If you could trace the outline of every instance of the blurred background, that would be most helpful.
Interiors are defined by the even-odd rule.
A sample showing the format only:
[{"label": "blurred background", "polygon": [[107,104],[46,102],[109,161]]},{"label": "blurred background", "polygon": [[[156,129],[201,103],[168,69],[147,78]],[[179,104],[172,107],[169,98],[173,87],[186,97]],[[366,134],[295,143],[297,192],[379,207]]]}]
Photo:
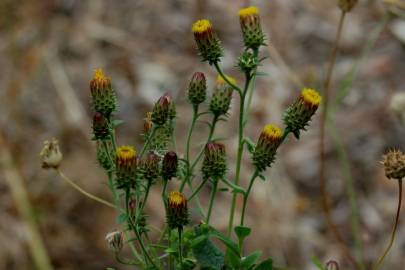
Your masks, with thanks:
[{"label": "blurred background", "polygon": [[[44,0],[0,0],[0,269],[35,269],[29,247],[31,223],[22,218],[27,210],[15,201],[24,193],[24,185],[42,238],[54,269],[104,269],[108,266],[126,270],[115,262],[104,239],[107,232],[117,228],[115,212],[77,193],[53,171],[42,170],[39,155],[43,141],[54,137],[58,139],[64,155],[61,170],[87,191],[111,200],[102,169],[96,164],[94,144],[91,140],[91,112],[89,104],[89,82],[95,69],[100,67],[111,78],[118,97],[120,107],[117,116],[126,123],[118,128],[119,144],[133,144],[140,148],[143,119],[157,98],[167,91],[175,97],[178,110],[176,134],[179,154],[184,153],[185,134],[191,117],[191,109],[185,97],[188,83],[194,70],[206,73],[210,87],[215,83],[216,73],[207,63],[201,63],[197,55],[190,26],[196,19],[207,18],[211,20],[226,50],[222,65],[225,71],[243,82],[235,67],[235,61],[242,48],[242,43],[237,12],[243,5],[254,4],[260,8],[263,27],[269,39],[269,46],[262,48],[261,55],[267,57],[260,69],[268,75],[258,78],[247,134],[255,142],[263,125],[270,123],[280,124],[283,111],[297,96],[302,86],[319,87],[322,83],[336,32],[340,12],[334,0],[210,1],[169,0],[165,1],[127,0],[114,1]],[[328,123],[326,143],[326,174],[333,219],[353,253],[362,249],[366,263],[374,262],[388,242],[396,209],[398,189],[395,182],[386,179],[380,162],[383,152],[393,147],[405,148],[405,78],[405,1],[360,0],[358,5],[346,18],[332,85],[332,118]],[[293,269],[315,269],[310,259],[314,256],[324,263],[330,259],[338,261],[343,269],[351,269],[338,243],[327,228],[320,202],[318,167],[319,112],[299,142],[292,137],[281,147],[276,164],[266,172],[267,182],[258,181],[249,200],[247,223],[254,231],[245,244],[247,251],[262,249],[265,256],[272,256],[276,264]],[[229,121],[218,126],[217,136],[227,138],[227,150],[230,161],[229,179],[233,179],[234,163],[236,154],[238,101],[235,95]],[[405,269],[405,226],[400,226],[394,247],[386,261],[384,269]],[[230,193],[221,193],[216,201],[212,221],[218,229],[226,231],[231,197]],[[160,197],[161,185],[153,188],[147,209],[152,225],[163,227],[164,211]],[[351,202],[348,192],[351,181],[355,189],[360,229],[353,234]],[[207,127],[200,123],[193,137],[194,153],[207,136]],[[242,185],[246,185],[252,170],[251,163],[246,153],[242,173]],[[202,190],[202,203],[206,206],[210,188]],[[193,222],[199,222],[198,214],[193,209]],[[363,248],[356,245],[356,237],[363,243]],[[171,190],[179,184],[172,180]],[[240,214],[239,204],[236,220]]]}]

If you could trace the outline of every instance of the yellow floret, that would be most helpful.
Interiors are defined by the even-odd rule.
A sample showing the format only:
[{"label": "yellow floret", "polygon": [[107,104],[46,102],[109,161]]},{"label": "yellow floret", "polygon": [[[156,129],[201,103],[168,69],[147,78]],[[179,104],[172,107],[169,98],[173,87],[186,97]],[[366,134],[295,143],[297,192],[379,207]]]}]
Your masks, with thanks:
[{"label": "yellow floret", "polygon": [[249,16],[258,14],[259,12],[258,8],[254,6],[249,6],[251,7],[244,8],[239,10],[239,16],[242,18],[247,17]]},{"label": "yellow floret", "polygon": [[[227,83],[220,74],[219,76],[218,74],[217,79],[217,85],[221,86]],[[236,79],[230,76],[226,76],[226,77],[228,80],[230,82],[235,85],[236,83]]]},{"label": "yellow floret", "polygon": [[183,194],[178,191],[173,191],[169,193],[168,199],[169,205],[176,207],[180,206],[186,203],[186,199]]},{"label": "yellow floret", "polygon": [[262,132],[263,132],[266,137],[271,138],[278,139],[282,137],[282,130],[278,127],[274,125],[270,124],[269,124],[264,127]]},{"label": "yellow floret", "polygon": [[94,73],[93,80],[102,81],[107,80],[107,78],[103,72],[102,69],[96,69]]},{"label": "yellow floret", "polygon": [[124,164],[130,163],[134,161],[136,156],[136,150],[131,146],[119,146],[116,152],[116,156],[119,163]]},{"label": "yellow floret", "polygon": [[304,101],[314,106],[318,106],[321,102],[322,101],[322,97],[320,95],[316,90],[308,88],[304,88],[301,93],[301,96]]},{"label": "yellow floret", "polygon": [[202,19],[195,22],[192,26],[192,32],[195,33],[203,33],[207,31],[212,28],[211,22],[210,21],[206,19]]}]

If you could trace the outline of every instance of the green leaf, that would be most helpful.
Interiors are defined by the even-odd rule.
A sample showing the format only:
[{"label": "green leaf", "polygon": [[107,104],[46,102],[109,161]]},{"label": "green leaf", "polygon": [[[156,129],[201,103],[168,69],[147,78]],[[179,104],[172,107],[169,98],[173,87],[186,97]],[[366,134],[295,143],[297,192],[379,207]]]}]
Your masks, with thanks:
[{"label": "green leaf", "polygon": [[311,260],[316,267],[320,270],[326,270],[322,264],[319,260],[320,259],[317,259],[314,255],[311,259]]},{"label": "green leaf", "polygon": [[193,253],[195,258],[197,259],[198,263],[202,269],[208,268],[209,269],[221,269],[221,268],[224,264],[224,255],[221,250],[218,249],[208,238],[204,238],[196,243],[192,248]]},{"label": "green leaf", "polygon": [[241,257],[238,255],[237,255],[229,249],[227,249],[226,256],[226,260],[227,264],[229,264],[233,269],[237,269],[241,267]]},{"label": "green leaf", "polygon": [[128,218],[126,214],[125,213],[121,213],[121,214],[117,216],[117,220],[115,221],[119,224],[122,224],[126,222],[127,222]]},{"label": "green leaf", "polygon": [[112,123],[112,127],[115,128],[124,123],[125,121],[124,120],[116,119],[117,120],[113,120]]},{"label": "green leaf", "polygon": [[246,143],[248,151],[249,151],[249,153],[253,154],[253,153],[255,150],[256,145],[249,139],[251,138],[245,138],[244,141]]},{"label": "green leaf", "polygon": [[235,232],[239,240],[239,241],[243,241],[246,237],[250,235],[251,231],[251,228],[242,226],[236,226],[234,229]]},{"label": "green leaf", "polygon": [[206,224],[202,224],[194,228],[196,237],[192,241],[191,245],[193,254],[197,261],[201,269],[220,269],[224,265],[224,261],[225,257],[222,251],[219,249],[210,241],[209,236],[210,227]]},{"label": "green leaf", "polygon": [[265,175],[264,177],[262,174],[258,174],[258,177],[264,181],[266,181]]},{"label": "green leaf", "polygon": [[219,192],[228,192],[229,190],[230,189],[225,187],[223,188],[218,189]]},{"label": "green leaf", "polygon": [[168,254],[172,254],[177,253],[177,249],[175,249],[171,247],[168,248],[163,251]]},{"label": "green leaf", "polygon": [[237,256],[240,258],[240,253],[238,245],[229,238],[224,235],[218,231],[214,230],[209,234],[211,235],[219,240],[231,251]]},{"label": "green leaf", "polygon": [[258,265],[253,269],[255,270],[273,270],[273,263],[271,258],[268,259],[263,261]]},{"label": "green leaf", "polygon": [[256,262],[261,256],[262,255],[262,251],[256,251],[243,258],[242,259],[242,265],[244,269],[251,269]]}]

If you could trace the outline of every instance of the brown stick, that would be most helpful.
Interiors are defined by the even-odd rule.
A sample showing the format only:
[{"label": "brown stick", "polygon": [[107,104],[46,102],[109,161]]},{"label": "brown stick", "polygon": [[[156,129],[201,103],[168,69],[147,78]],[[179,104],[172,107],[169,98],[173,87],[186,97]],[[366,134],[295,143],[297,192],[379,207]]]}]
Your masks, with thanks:
[{"label": "brown stick", "polygon": [[326,78],[324,85],[323,102],[323,108],[320,121],[320,143],[319,147],[320,155],[319,154],[320,162],[319,173],[320,187],[322,206],[329,229],[331,230],[334,236],[339,243],[345,256],[355,267],[356,269],[360,269],[359,265],[351,253],[344,240],[336,225],[335,225],[331,216],[331,211],[328,199],[328,194],[326,188],[325,163],[326,163],[325,142],[325,133],[328,110],[330,89],[331,81],[335,64],[344,21],[346,12],[342,11],[340,16],[338,28],[336,37],[333,49],[330,58],[329,65]]}]

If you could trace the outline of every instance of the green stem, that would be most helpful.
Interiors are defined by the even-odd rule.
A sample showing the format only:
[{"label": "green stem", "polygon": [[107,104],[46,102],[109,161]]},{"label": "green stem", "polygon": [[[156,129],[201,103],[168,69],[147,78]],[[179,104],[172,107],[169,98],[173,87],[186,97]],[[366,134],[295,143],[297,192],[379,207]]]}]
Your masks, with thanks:
[{"label": "green stem", "polygon": [[192,134],[193,131],[196,123],[196,121],[198,118],[198,104],[197,106],[193,106],[193,112],[192,121],[188,131],[186,147],[186,159],[188,163],[186,164],[190,164],[190,145]]},{"label": "green stem", "polygon": [[217,71],[224,81],[229,85],[241,95],[242,95],[242,90],[235,84],[231,82],[228,78],[223,72],[219,66],[217,61],[216,63],[215,61],[214,65]]},{"label": "green stem", "polygon": [[217,192],[218,180],[214,180],[213,187],[211,194],[209,205],[208,212],[206,218],[206,223],[209,224],[210,219],[214,202],[216,193]]},{"label": "green stem", "polygon": [[179,256],[180,266],[181,264],[181,269],[183,269],[183,264],[182,247],[182,227],[178,227],[178,239],[179,237],[178,241],[179,242],[178,244]]},{"label": "green stem", "polygon": [[197,195],[203,186],[204,186],[208,179],[204,179],[206,180],[203,180],[199,186],[194,191],[190,197],[188,199],[189,203],[193,198],[193,197]]},{"label": "green stem", "polygon": [[257,170],[255,170],[250,181],[248,188],[245,194],[244,193],[243,201],[243,205],[240,224],[242,226],[244,226],[244,222],[245,214],[246,211],[248,198],[249,196],[254,183],[259,173]]},{"label": "green stem", "polygon": [[152,184],[151,181],[148,181],[147,186],[145,192],[144,200],[142,201],[142,205],[140,207],[140,212],[142,212],[144,208],[149,195],[150,189]]},{"label": "green stem", "polygon": [[244,192],[245,194],[245,190],[241,187],[234,184],[227,180],[228,179],[226,179],[224,178],[220,180],[222,181],[231,188],[235,191],[236,191],[243,194]]},{"label": "green stem", "polygon": [[145,143],[144,144],[142,149],[140,153],[140,158],[142,158],[146,151],[149,145],[151,140],[154,136],[158,127],[157,128],[154,124],[150,133],[150,135],[148,135]]},{"label": "green stem", "polygon": [[[234,180],[235,185],[239,185],[241,165],[242,158],[244,145],[243,141],[244,139],[243,130],[244,132],[244,125],[243,121],[244,117],[245,99],[246,93],[250,83],[251,77],[246,73],[246,80],[244,90],[245,91],[241,92],[240,98],[239,127],[238,144],[238,148],[236,165],[235,182]],[[237,194],[235,192],[232,197],[231,207],[229,221],[228,226],[227,235],[230,236],[232,231],[235,211]]]},{"label": "green stem", "polygon": [[163,186],[162,195],[162,199],[164,203],[165,207],[167,203],[167,196],[166,189],[167,191],[168,180],[164,180],[163,183],[164,183]]},{"label": "green stem", "polygon": [[90,193],[81,188],[80,186],[75,183],[69,178],[65,175],[58,169],[56,169],[56,170],[61,177],[69,184],[75,189],[82,194],[87,197],[104,205],[115,209],[116,207],[115,205]]},{"label": "green stem", "polygon": [[380,268],[385,258],[389,252],[395,240],[397,228],[399,223],[399,219],[402,201],[402,179],[398,179],[398,184],[399,194],[398,205],[396,214],[395,221],[391,236],[390,241],[383,254],[379,259],[376,265],[375,270],[381,269]]}]

